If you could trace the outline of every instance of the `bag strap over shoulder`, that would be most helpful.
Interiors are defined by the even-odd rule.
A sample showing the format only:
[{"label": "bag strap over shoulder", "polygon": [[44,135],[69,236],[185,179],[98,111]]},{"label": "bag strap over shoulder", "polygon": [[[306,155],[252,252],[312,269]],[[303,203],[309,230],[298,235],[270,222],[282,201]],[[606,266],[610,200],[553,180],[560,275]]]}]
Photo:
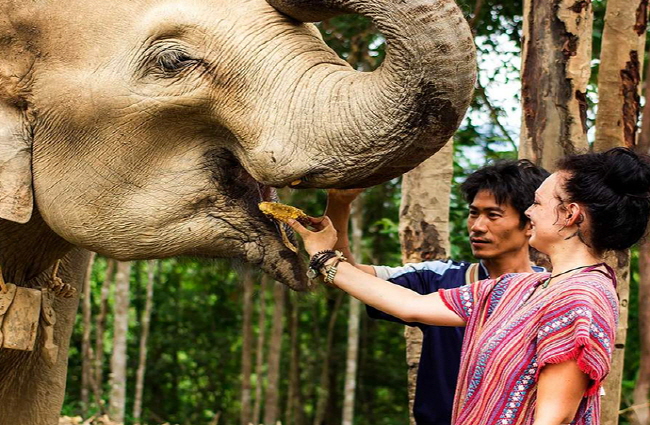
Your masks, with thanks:
[{"label": "bag strap over shoulder", "polygon": [[465,284],[468,285],[479,280],[479,276],[480,264],[478,263],[474,263],[470,264],[466,271],[465,276]]}]

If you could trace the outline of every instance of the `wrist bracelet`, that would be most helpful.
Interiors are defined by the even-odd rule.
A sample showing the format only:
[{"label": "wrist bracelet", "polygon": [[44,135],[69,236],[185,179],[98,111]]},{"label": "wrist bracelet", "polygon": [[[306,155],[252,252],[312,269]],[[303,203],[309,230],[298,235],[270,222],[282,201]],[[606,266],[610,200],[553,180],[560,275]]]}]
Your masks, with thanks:
[{"label": "wrist bracelet", "polygon": [[336,258],[335,262],[331,265],[325,266],[323,270],[321,270],[324,276],[324,282],[327,284],[332,285],[335,277],[338,270],[338,265],[342,262],[348,260],[344,256],[340,251],[336,251]]},{"label": "wrist bracelet", "polygon": [[325,267],[325,272],[324,283],[332,285],[336,274],[337,272],[338,261],[332,265]]},{"label": "wrist bracelet", "polygon": [[331,250],[324,250],[316,253],[312,256],[309,263],[309,267],[307,273],[308,279],[314,279],[318,277],[322,268],[327,261],[332,258],[337,257],[337,251]]}]

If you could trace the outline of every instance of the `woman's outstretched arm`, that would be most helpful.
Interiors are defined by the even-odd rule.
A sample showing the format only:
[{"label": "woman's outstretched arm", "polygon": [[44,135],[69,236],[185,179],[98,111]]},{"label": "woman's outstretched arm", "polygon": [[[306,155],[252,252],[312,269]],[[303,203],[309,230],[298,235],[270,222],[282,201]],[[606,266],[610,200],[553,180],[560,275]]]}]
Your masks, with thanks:
[{"label": "woman's outstretched arm", "polygon": [[430,325],[445,326],[465,326],[465,322],[455,313],[446,306],[437,292],[425,295],[420,294],[402,286],[393,284],[364,272],[347,263],[340,263],[337,268],[337,272],[333,284],[364,303],[402,320],[406,322],[416,322]]},{"label": "woman's outstretched arm", "polygon": [[[407,322],[414,322],[442,326],[464,326],[465,322],[443,303],[438,293],[422,295],[411,290],[388,282],[360,270],[347,262],[342,262],[338,264],[333,284],[366,304]],[[320,251],[332,249],[338,240],[337,233],[328,216],[321,219],[312,219],[312,225],[316,231],[310,231],[293,219],[288,224],[303,238],[305,249],[311,256]],[[332,258],[325,265],[333,264],[337,259]]]}]

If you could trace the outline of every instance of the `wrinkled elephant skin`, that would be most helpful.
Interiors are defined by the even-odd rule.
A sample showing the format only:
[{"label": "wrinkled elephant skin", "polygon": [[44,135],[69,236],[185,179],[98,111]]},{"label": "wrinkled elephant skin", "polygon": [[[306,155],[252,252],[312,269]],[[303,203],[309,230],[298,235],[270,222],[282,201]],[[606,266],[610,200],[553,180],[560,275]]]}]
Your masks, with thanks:
[{"label": "wrinkled elephant skin", "polygon": [[[62,273],[78,284],[82,276],[85,249],[121,260],[190,256],[242,258],[296,289],[308,288],[302,260],[284,245],[277,228],[256,209],[259,201],[274,199],[273,188],[294,184],[297,188],[369,186],[409,171],[442,147],[457,128],[469,104],[475,79],[475,53],[471,33],[454,0],[268,0],[159,0],[0,0],[0,266],[5,279],[20,285],[38,287],[57,259],[64,259]],[[34,353],[0,352],[0,424],[53,425],[62,403],[66,357],[45,373],[38,348]],[[360,13],[372,18],[387,40],[387,56],[380,68],[371,73],[356,72],[324,44],[316,27],[308,22],[343,13]],[[61,347],[67,347],[77,300],[70,300],[56,303],[60,318],[54,338]]]}]

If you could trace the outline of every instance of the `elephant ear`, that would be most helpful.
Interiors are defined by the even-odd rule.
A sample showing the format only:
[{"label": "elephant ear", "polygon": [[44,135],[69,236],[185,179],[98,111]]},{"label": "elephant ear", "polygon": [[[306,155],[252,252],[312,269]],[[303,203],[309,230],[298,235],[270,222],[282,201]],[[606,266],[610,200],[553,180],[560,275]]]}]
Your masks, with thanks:
[{"label": "elephant ear", "polygon": [[0,219],[4,219],[19,223],[27,223],[31,217],[34,203],[33,198],[31,160],[31,145],[24,135],[22,114],[19,108],[6,102],[6,99],[0,99]]}]

